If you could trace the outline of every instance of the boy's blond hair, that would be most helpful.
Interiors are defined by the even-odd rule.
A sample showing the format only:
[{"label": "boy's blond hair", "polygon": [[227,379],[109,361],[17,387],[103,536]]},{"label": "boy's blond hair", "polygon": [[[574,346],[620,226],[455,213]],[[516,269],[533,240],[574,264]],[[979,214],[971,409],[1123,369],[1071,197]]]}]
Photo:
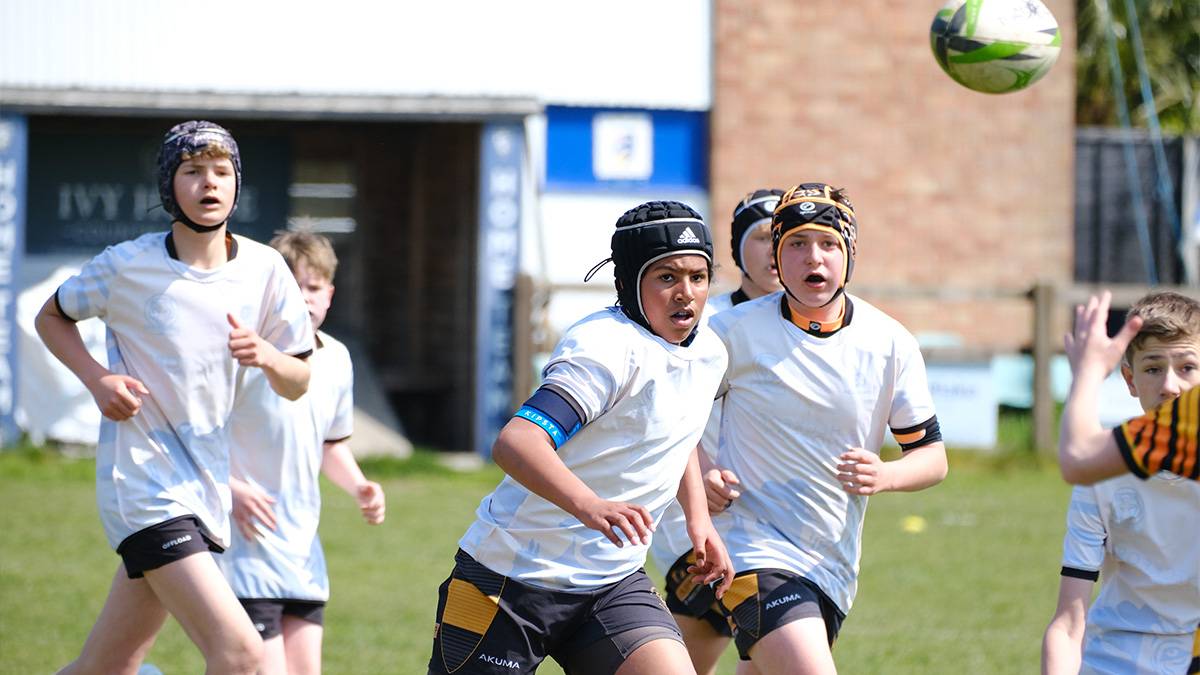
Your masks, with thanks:
[{"label": "boy's blond hair", "polygon": [[322,235],[310,232],[298,231],[290,231],[277,234],[268,244],[280,253],[294,274],[301,263],[314,273],[332,281],[338,264],[336,254],[329,239]]},{"label": "boy's blond hair", "polygon": [[218,141],[212,141],[195,152],[183,152],[180,156],[181,160],[185,161],[195,159],[221,159],[232,158],[232,151],[225,145]]},{"label": "boy's blond hair", "polygon": [[1132,365],[1136,352],[1143,348],[1147,340],[1153,338],[1163,342],[1174,342],[1188,340],[1200,342],[1200,302],[1181,294],[1169,291],[1158,291],[1149,293],[1138,300],[1130,309],[1128,313],[1129,318],[1136,316],[1143,318],[1143,325],[1125,351],[1124,360],[1125,365]]}]

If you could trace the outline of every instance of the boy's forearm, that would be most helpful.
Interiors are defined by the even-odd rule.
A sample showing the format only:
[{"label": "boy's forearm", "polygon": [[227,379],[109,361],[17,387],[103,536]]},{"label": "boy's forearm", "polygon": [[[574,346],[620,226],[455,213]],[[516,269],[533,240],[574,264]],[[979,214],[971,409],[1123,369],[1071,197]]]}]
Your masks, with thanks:
[{"label": "boy's forearm", "polygon": [[354,457],[348,443],[341,441],[324,443],[324,449],[321,470],[328,479],[340,488],[353,496],[357,494],[357,487],[367,482],[366,478]]},{"label": "boy's forearm", "polygon": [[688,462],[678,488],[677,499],[683,511],[688,524],[710,520],[703,483],[699,457],[702,453],[698,449],[694,449]]},{"label": "boy's forearm", "polygon": [[297,400],[307,392],[311,371],[307,361],[281,353],[268,364],[261,367],[272,389],[281,396],[289,400]]},{"label": "boy's forearm", "polygon": [[512,478],[531,491],[578,518],[584,506],[589,500],[598,499],[597,495],[563,463],[543,430],[524,420],[514,418],[505,426],[493,447],[493,461]]},{"label": "boy's forearm", "polygon": [[1076,373],[1064,407],[1059,442],[1059,458],[1061,474],[1067,482],[1077,484],[1089,484],[1125,473],[1127,469],[1110,431],[1103,428],[1099,423],[1098,392],[1105,375],[1089,369]]},{"label": "boy's forearm", "polygon": [[1042,647],[1042,675],[1074,675],[1079,672],[1082,658],[1082,642],[1085,629],[1087,605],[1091,597],[1093,582],[1071,577],[1063,577],[1060,582],[1059,597],[1054,616],[1045,631]]},{"label": "boy's forearm", "polygon": [[1042,648],[1042,660],[1041,669],[1042,675],[1076,675],[1079,671],[1081,666],[1082,636],[1075,638],[1062,628],[1052,623],[1045,633]]},{"label": "boy's forearm", "polygon": [[54,302],[52,297],[35,318],[35,327],[40,338],[52,354],[61,362],[86,386],[109,373],[107,369],[93,358],[86,348],[76,324],[62,317],[50,305]]},{"label": "boy's forearm", "polygon": [[948,466],[944,443],[936,442],[906,452],[898,459],[890,461],[892,472],[892,481],[888,489],[892,491],[918,491],[938,484],[947,476]]}]

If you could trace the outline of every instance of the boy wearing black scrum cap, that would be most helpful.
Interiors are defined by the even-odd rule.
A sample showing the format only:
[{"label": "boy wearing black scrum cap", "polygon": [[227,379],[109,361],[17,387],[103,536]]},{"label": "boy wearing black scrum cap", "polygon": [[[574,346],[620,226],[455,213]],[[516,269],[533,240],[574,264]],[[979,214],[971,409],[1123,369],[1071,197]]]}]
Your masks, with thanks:
[{"label": "boy wearing black scrum cap", "polygon": [[[687,569],[695,563],[683,513],[677,503],[668,508],[655,533],[650,554],[657,568],[665,572],[665,590],[667,604],[679,626],[698,675],[712,675],[732,636],[731,628],[710,587],[697,583]],[[706,306],[706,317],[747,301],[781,290],[774,258],[771,231],[772,216],[784,191],[776,189],[759,189],[745,195],[734,209],[731,222],[731,247],[733,259],[743,274],[740,287],[731,293],[711,298]],[[714,457],[717,449],[721,407],[719,401],[713,407],[702,439],[701,450]]]},{"label": "boy wearing black scrum cap", "polygon": [[[709,324],[727,346],[730,363],[722,386],[723,406],[716,466],[706,466],[704,478],[710,512],[735,564],[735,580],[721,601],[733,622],[735,642],[742,660],[738,674],[836,673],[830,649],[855,596],[862,526],[868,496],[879,492],[920,490],[940,482],[946,474],[946,458],[917,342],[900,324],[866,302],[845,292],[856,254],[858,222],[846,192],[822,183],[805,183],[786,191],[774,213],[772,230],[776,263],[784,290],[716,314]],[[878,454],[889,427],[904,451],[902,458],[884,463]]]},{"label": "boy wearing black scrum cap", "polygon": [[[271,248],[229,233],[226,226],[236,207],[241,183],[241,162],[236,143],[228,131],[211,122],[195,121],[178,124],[165,135],[158,158],[160,196],[172,228],[108,247],[58,288],[40,311],[35,324],[44,343],[89,389],[103,415],[96,458],[98,507],[107,537],[121,559],[105,604],[79,656],[62,673],[136,673],[169,612],[203,653],[209,673],[254,673],[258,666],[263,644],[209,552],[221,552],[230,540],[228,426],[240,366],[260,368],[277,394],[294,400],[307,390],[313,333],[304,299],[283,258]],[[75,322],[94,316],[108,326],[108,367],[96,362],[86,350]]]},{"label": "boy wearing black scrum cap", "polygon": [[430,673],[532,673],[548,655],[574,674],[694,673],[677,629],[642,568],[655,524],[676,495],[684,506],[698,562],[692,571],[706,583],[727,577],[730,562],[708,516],[695,451],[726,363],[725,349],[710,331],[699,328],[713,263],[710,232],[694,209],[677,202],[649,202],[624,213],[611,240],[619,304],[588,316],[567,330],[543,371],[543,383],[503,429],[493,447],[493,459],[509,475],[479,504],[477,519],[460,541],[454,570],[440,589]]}]

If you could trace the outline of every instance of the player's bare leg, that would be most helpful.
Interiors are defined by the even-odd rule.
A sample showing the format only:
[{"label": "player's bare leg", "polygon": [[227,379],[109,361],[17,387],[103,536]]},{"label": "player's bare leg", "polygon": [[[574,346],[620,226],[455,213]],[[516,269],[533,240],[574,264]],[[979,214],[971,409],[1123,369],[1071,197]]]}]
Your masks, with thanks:
[{"label": "player's bare leg", "polygon": [[288,675],[318,675],[321,671],[323,626],[297,617],[284,616],[282,629],[286,654]]},{"label": "player's bare leg", "polygon": [[682,643],[672,639],[655,639],[634,650],[617,671],[615,675],[694,675],[695,671],[691,663],[687,650]]},{"label": "player's bare leg", "polygon": [[134,675],[154,643],[157,634],[165,621],[167,614],[145,579],[129,579],[123,563],[118,566],[107,599],[78,658],[60,671],[60,675],[97,674]]},{"label": "player's bare leg", "polygon": [[288,675],[288,665],[284,636],[280,634],[263,641],[263,651],[257,675]]},{"label": "player's bare leg", "polygon": [[[797,675],[837,675],[829,646],[824,620],[818,617],[810,617],[788,623],[770,632],[751,647],[749,654],[758,673],[787,673]],[[743,671],[739,664],[738,675],[748,675],[755,671]]]},{"label": "player's bare leg", "polygon": [[206,553],[198,553],[146,572],[146,580],[162,604],[176,619],[205,657],[207,673],[213,675],[254,674],[262,657],[262,641],[242,606],[234,595],[212,556]]},{"label": "player's bare leg", "polygon": [[689,616],[673,614],[673,617],[678,625],[694,668],[698,675],[715,675],[718,661],[731,639],[717,632],[709,622]]}]

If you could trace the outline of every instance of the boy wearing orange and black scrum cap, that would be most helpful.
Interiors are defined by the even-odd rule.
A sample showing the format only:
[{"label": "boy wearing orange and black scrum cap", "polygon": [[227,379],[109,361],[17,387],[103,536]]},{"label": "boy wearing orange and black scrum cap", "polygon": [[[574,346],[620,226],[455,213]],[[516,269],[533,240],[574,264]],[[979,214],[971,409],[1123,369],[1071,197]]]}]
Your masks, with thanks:
[{"label": "boy wearing orange and black scrum cap", "polygon": [[[742,673],[835,673],[831,647],[856,594],[862,529],[868,496],[885,491],[916,491],[939,483],[946,474],[946,457],[920,351],[912,334],[877,308],[846,292],[857,250],[858,220],[844,191],[819,182],[795,186],[783,196],[773,215],[774,256],[784,290],[721,312],[709,322],[729,350],[729,366],[722,387],[722,417],[716,466],[706,468],[704,481],[710,510],[735,566],[735,580],[720,602],[732,618]],[[903,457],[885,463],[878,454],[889,428],[901,445]]]},{"label": "boy wearing orange and black scrum cap", "polygon": [[[78,658],[64,669],[63,673],[136,673],[168,614],[174,616],[204,655],[208,672],[253,673],[258,667],[263,644],[209,552],[221,552],[230,540],[230,508],[228,426],[241,367],[259,368],[278,394],[295,400],[307,390],[314,333],[298,286],[280,255],[268,247],[229,233],[226,226],[236,207],[241,183],[241,163],[236,143],[227,130],[211,122],[191,121],[174,126],[163,139],[158,164],[160,198],[173,223],[167,232],[153,233],[107,248],[61,285],[40,311],[35,324],[44,344],[88,387],[103,415],[97,452],[97,500],[107,539],[121,558],[107,601]],[[74,322],[96,316],[108,326],[108,367],[89,356]]]}]

